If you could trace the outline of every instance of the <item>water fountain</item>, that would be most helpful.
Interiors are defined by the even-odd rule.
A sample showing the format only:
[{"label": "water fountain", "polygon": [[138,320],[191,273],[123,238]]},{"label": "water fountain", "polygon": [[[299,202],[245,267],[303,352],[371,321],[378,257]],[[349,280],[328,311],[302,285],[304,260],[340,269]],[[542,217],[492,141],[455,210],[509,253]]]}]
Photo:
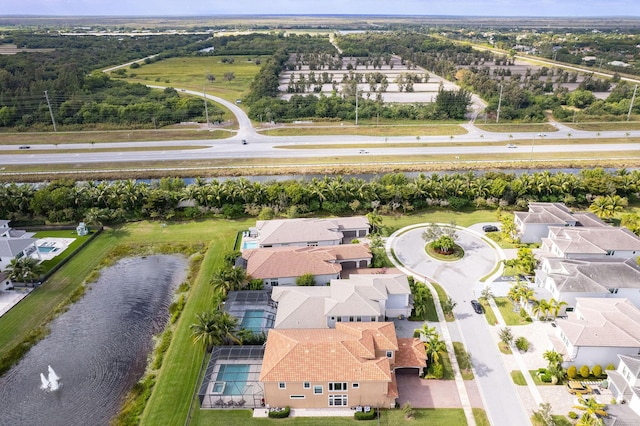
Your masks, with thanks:
[{"label": "water fountain", "polygon": [[41,385],[41,389],[49,391],[56,391],[61,387],[60,378],[56,373],[50,365],[48,367],[48,376],[46,376],[42,373],[40,373]]}]

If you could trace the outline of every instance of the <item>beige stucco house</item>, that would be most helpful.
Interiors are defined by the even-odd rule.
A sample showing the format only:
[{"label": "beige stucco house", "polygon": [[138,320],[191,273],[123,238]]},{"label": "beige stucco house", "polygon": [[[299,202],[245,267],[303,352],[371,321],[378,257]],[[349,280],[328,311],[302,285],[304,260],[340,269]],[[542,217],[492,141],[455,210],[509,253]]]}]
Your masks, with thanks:
[{"label": "beige stucco house", "polygon": [[576,298],[576,311],[568,313],[568,317],[557,319],[556,335],[550,337],[555,349],[564,356],[565,366],[573,364],[579,367],[585,365],[592,367],[597,364],[603,367],[616,362],[619,354],[624,355],[637,355],[640,351],[640,310],[626,299],[580,298]]},{"label": "beige stucco house", "polygon": [[256,222],[256,227],[250,229],[248,236],[256,241],[258,247],[305,246],[317,246],[336,245],[349,243],[354,239],[366,237],[371,229],[368,219],[364,216],[350,217],[328,218],[324,219],[314,218],[281,219]]},{"label": "beige stucco house", "polygon": [[412,306],[411,292],[406,275],[402,274],[369,274],[365,275],[351,275],[349,279],[331,280],[330,286],[318,287],[275,287],[271,296],[278,306],[275,322],[275,328],[332,328],[341,322],[381,322],[387,319],[402,316],[407,317],[411,314]]},{"label": "beige stucco house", "polygon": [[562,203],[534,202],[530,202],[528,212],[514,212],[514,221],[516,229],[516,235],[522,243],[537,243],[548,235],[549,228],[553,226],[570,227],[588,226],[589,227],[603,227],[607,225],[591,213],[585,212],[573,212]]},{"label": "beige stucco house", "polygon": [[358,244],[345,244],[341,245],[316,247],[283,247],[261,248],[246,250],[241,255],[242,266],[246,268],[247,274],[254,279],[262,279],[266,288],[281,286],[287,286],[296,285],[296,278],[306,274],[313,274],[316,285],[325,285],[333,279],[340,278],[342,271],[346,269],[359,268],[366,268],[371,264],[372,256],[368,245]]},{"label": "beige stucco house", "polygon": [[327,408],[365,406],[393,408],[398,394],[395,372],[397,368],[411,368],[420,369],[426,366],[426,356],[423,344],[417,339],[397,339],[393,323],[370,323],[338,323],[335,329],[273,329],[269,331],[260,378],[264,391],[266,404],[272,407],[313,408]]},{"label": "beige stucco house", "polygon": [[550,227],[547,238],[542,238],[541,255],[569,259],[597,259],[614,258],[627,259],[634,258],[640,255],[640,238],[626,228],[621,228],[609,226],[603,227]]}]

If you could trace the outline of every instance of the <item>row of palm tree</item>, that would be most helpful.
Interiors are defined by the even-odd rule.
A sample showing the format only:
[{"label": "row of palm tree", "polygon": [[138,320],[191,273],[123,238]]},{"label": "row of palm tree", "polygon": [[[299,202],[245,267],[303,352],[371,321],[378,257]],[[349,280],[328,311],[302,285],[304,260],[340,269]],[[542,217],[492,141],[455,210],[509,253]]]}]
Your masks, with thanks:
[{"label": "row of palm tree", "polygon": [[553,315],[553,319],[557,318],[563,306],[567,305],[567,303],[563,301],[557,301],[554,297],[548,300],[544,299],[536,299],[534,290],[530,286],[525,283],[517,282],[509,290],[507,297],[522,308],[525,308],[528,304],[532,304],[532,312],[539,320],[542,315],[545,321],[549,319],[549,315]]},{"label": "row of palm tree", "polygon": [[44,217],[59,221],[76,221],[90,217],[95,221],[119,221],[150,217],[171,218],[181,201],[191,201],[201,209],[222,209],[226,206],[239,206],[239,214],[259,211],[261,206],[274,206],[282,210],[292,206],[299,206],[301,211],[314,211],[322,208],[333,213],[355,211],[375,211],[379,208],[408,210],[433,205],[461,208],[468,204],[493,207],[511,205],[525,207],[530,200],[563,201],[570,205],[595,203],[601,195],[606,202],[598,211],[618,211],[624,197],[635,197],[640,191],[640,170],[607,172],[602,169],[591,169],[576,174],[541,172],[519,174],[490,172],[482,174],[472,172],[452,174],[421,174],[412,179],[401,173],[383,175],[369,181],[359,178],[329,177],[300,180],[253,182],[245,178],[207,181],[199,178],[187,186],[182,179],[164,178],[154,183],[130,180],[75,183],[68,180],[62,180],[39,186],[12,183],[0,185],[0,216],[12,219],[26,219]]}]

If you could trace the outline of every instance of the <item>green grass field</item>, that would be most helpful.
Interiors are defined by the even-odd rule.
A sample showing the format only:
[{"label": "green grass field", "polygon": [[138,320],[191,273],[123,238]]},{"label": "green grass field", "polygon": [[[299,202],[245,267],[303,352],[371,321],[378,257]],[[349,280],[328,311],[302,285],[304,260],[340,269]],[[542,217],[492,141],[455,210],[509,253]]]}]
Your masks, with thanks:
[{"label": "green grass field", "polygon": [[400,126],[396,125],[380,126],[352,126],[326,125],[322,126],[308,127],[287,127],[260,131],[261,134],[272,136],[307,136],[330,135],[353,135],[376,136],[384,137],[387,136],[417,136],[432,136],[459,135],[467,133],[466,129],[458,125],[450,124]]},{"label": "green grass field", "polygon": [[[195,426],[213,425],[236,426],[280,424],[289,425],[314,426],[320,424],[324,426],[337,426],[363,424],[379,424],[385,426],[394,426],[406,423],[414,425],[437,426],[466,425],[467,423],[462,409],[414,409],[415,414],[413,420],[406,420],[402,410],[382,410],[380,422],[374,421],[366,422],[358,421],[350,417],[323,417],[320,422],[318,418],[305,418],[301,417],[281,419],[255,419],[251,417],[251,410],[204,410],[199,412],[190,423]],[[474,417],[482,419],[487,417],[483,410],[479,410],[477,416],[474,408]],[[488,425],[488,423],[477,423],[481,425]]]},{"label": "green grass field", "polygon": [[519,370],[512,370],[510,373],[512,379],[515,384],[519,386],[526,386],[527,384],[525,379],[521,371]]},{"label": "green grass field", "polygon": [[513,308],[514,308],[513,304],[508,298],[504,297],[498,297],[494,299],[507,326],[525,325],[530,323],[530,321],[527,321],[520,316],[519,312],[514,312]]},{"label": "green grass field", "polygon": [[[233,63],[222,63],[223,56],[205,56],[201,57],[185,57],[169,58],[155,63],[142,65],[139,69],[127,70],[127,75],[136,74],[135,78],[127,78],[128,81],[152,85],[159,85],[201,91],[206,90],[207,94],[218,96],[224,99],[231,101],[241,98],[248,92],[249,86],[255,75],[259,72],[260,68],[254,61],[259,58],[263,63],[267,57],[229,56],[223,58],[233,58]],[[230,81],[224,78],[225,73],[233,73],[236,77]],[[208,73],[214,75],[216,80],[210,82],[207,78]]]}]

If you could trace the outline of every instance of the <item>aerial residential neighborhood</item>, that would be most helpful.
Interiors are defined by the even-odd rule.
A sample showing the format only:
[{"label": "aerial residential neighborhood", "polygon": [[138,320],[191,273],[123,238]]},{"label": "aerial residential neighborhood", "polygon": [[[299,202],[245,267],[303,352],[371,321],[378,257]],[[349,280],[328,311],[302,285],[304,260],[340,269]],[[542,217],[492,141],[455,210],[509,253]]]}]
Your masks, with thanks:
[{"label": "aerial residential neighborhood", "polygon": [[640,6],[637,1],[547,0],[303,2],[293,0],[228,2],[107,2],[23,0],[0,14],[0,425],[234,426],[283,424],[341,426],[356,424],[439,426],[640,426]]}]

